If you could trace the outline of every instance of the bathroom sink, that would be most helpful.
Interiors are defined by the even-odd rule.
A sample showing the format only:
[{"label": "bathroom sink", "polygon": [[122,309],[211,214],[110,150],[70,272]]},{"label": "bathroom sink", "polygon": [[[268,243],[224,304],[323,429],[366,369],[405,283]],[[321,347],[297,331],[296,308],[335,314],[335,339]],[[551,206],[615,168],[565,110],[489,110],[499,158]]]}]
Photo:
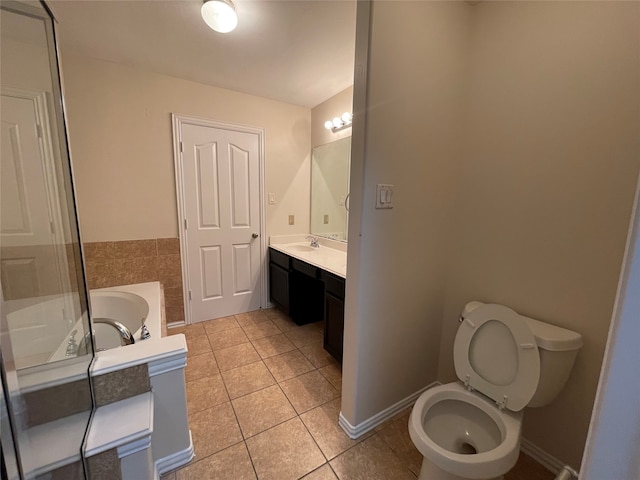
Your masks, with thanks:
[{"label": "bathroom sink", "polygon": [[295,245],[290,245],[286,247],[289,249],[295,252],[313,252],[318,250],[318,248],[316,248],[306,245],[301,245],[297,244]]}]

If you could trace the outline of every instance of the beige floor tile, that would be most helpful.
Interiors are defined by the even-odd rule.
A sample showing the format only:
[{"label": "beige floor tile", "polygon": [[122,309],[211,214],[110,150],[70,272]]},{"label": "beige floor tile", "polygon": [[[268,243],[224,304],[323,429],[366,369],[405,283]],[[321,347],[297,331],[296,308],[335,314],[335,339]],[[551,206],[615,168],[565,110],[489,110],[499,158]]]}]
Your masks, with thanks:
[{"label": "beige floor tile", "polygon": [[319,467],[325,463],[325,459],[299,418],[295,418],[250,438],[246,442],[255,469],[260,480],[296,480]]},{"label": "beige floor tile", "polygon": [[374,435],[367,439],[330,461],[331,466],[340,480],[415,480],[415,476],[403,463],[380,437]]},{"label": "beige floor tile", "polygon": [[180,470],[177,471],[176,480],[249,480],[256,479],[255,473],[245,443],[241,442],[215,454],[197,461]]},{"label": "beige floor tile", "polygon": [[373,429],[377,432],[385,428],[392,423],[398,420],[402,419],[407,424],[413,407],[413,404],[412,404],[391,417],[391,418],[379,425]]},{"label": "beige floor tile", "polygon": [[276,307],[272,308],[266,309],[261,310],[267,317],[271,319],[272,318],[287,316],[287,314],[283,312],[283,311]]},{"label": "beige floor tile", "polygon": [[272,386],[238,398],[232,401],[232,404],[245,439],[255,435],[264,431],[296,416],[295,411],[278,385]]},{"label": "beige floor tile", "polygon": [[299,348],[306,345],[313,344],[322,344],[323,340],[323,333],[313,325],[304,325],[286,332],[285,334],[294,345]]},{"label": "beige floor tile", "polygon": [[208,336],[211,347],[214,351],[249,342],[249,340],[242,329],[238,327],[236,328],[232,328],[216,332]]},{"label": "beige floor tile", "polygon": [[282,315],[284,316],[276,316],[270,317],[271,321],[283,332],[285,332],[299,328],[288,316]]},{"label": "beige floor tile", "polygon": [[248,312],[240,314],[234,315],[240,326],[254,325],[269,320],[269,318],[261,309],[256,311]]},{"label": "beige floor tile", "polygon": [[342,390],[342,374],[340,366],[336,363],[332,363],[327,366],[318,370],[340,393]]},{"label": "beige floor tile", "polygon": [[316,368],[321,368],[331,364],[337,362],[324,348],[322,344],[314,343],[315,344],[306,345],[299,348],[300,350],[309,360]]},{"label": "beige floor tile", "polygon": [[246,365],[230,370],[222,372],[222,376],[231,400],[275,384],[276,382],[263,362],[259,361],[251,364]]},{"label": "beige floor tile", "polygon": [[199,412],[189,414],[189,425],[193,439],[195,453],[198,458],[203,458],[242,441],[242,435],[230,402],[227,402]]},{"label": "beige floor tile", "polygon": [[197,323],[193,324],[179,327],[174,327],[167,330],[168,334],[171,335],[182,333],[188,338],[191,337],[196,337],[201,336],[204,332],[204,327],[202,323]]},{"label": "beige floor tile", "polygon": [[186,339],[188,352],[187,355],[192,356],[203,354],[211,351],[211,346],[207,336],[203,330],[202,334],[187,336]]},{"label": "beige floor tile", "polygon": [[522,452],[521,451],[517,462],[513,469],[508,472],[504,477],[504,480],[554,480],[555,475],[530,457]]},{"label": "beige floor tile", "polygon": [[174,472],[170,472],[166,474],[165,474],[160,477],[160,480],[176,480],[176,473]]},{"label": "beige floor tile", "polygon": [[283,334],[279,334],[272,336],[259,339],[252,342],[258,353],[263,359],[293,350],[296,348],[294,344],[290,342],[288,338]]},{"label": "beige floor tile", "polygon": [[250,340],[256,340],[261,338],[268,337],[282,333],[275,324],[270,320],[269,320],[253,325],[247,325],[242,327],[245,333]]},{"label": "beige floor tile", "polygon": [[280,382],[314,370],[314,367],[298,349],[265,359],[264,362],[276,380],[276,381]]},{"label": "beige floor tile", "polygon": [[188,411],[192,413],[207,409],[216,405],[229,401],[229,397],[226,390],[220,374],[215,374],[217,375],[205,377],[186,383]]},{"label": "beige floor tile", "polygon": [[207,335],[211,335],[215,333],[233,328],[237,328],[240,327],[236,320],[234,316],[228,316],[203,322],[204,329]]},{"label": "beige floor tile", "polygon": [[327,459],[331,460],[333,458],[367,438],[370,434],[356,440],[350,439],[338,424],[338,419],[341,406],[341,399],[338,398],[302,414],[300,417]]},{"label": "beige floor tile", "polygon": [[219,371],[217,363],[212,352],[208,352],[202,354],[190,356],[187,361],[187,364],[185,370],[185,377],[187,382],[189,382],[203,377],[217,374]]},{"label": "beige floor tile", "polygon": [[408,418],[401,417],[390,424],[378,432],[378,434],[396,454],[400,459],[416,476],[419,475],[423,457],[421,453],[415,447],[410,437],[408,429]]},{"label": "beige floor tile", "polygon": [[336,476],[331,468],[327,463],[302,478],[301,480],[338,480]]},{"label": "beige floor tile", "polygon": [[339,392],[317,371],[313,371],[285,381],[279,384],[296,411],[300,414],[325,403],[335,398],[339,397]]},{"label": "beige floor tile", "polygon": [[244,343],[242,344],[215,351],[214,354],[217,361],[219,370],[224,371],[239,367],[254,362],[260,361],[260,357],[251,343]]}]

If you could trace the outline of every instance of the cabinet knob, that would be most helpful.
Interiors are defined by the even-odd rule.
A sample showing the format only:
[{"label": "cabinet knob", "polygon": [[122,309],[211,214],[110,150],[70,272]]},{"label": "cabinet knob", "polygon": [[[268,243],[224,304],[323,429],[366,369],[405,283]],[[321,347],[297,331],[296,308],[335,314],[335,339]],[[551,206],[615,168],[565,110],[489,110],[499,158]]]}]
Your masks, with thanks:
[{"label": "cabinet knob", "polygon": [[257,233],[252,233],[252,238],[254,238],[254,239],[259,237],[259,234]]}]

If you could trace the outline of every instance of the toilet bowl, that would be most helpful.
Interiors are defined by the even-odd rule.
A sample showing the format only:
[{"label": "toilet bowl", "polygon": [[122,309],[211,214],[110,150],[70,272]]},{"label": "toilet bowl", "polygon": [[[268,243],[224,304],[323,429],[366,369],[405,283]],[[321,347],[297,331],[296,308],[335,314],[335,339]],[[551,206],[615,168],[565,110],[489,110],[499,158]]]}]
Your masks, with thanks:
[{"label": "toilet bowl", "polygon": [[519,453],[523,407],[530,405],[541,406],[550,403],[567,380],[578,350],[582,344],[581,336],[575,332],[521,316],[505,306],[472,302],[465,307],[454,345],[454,363],[459,381],[431,388],[420,396],[413,407],[409,422],[409,433],[414,444],[424,457],[419,480],[499,479],[516,464]]}]

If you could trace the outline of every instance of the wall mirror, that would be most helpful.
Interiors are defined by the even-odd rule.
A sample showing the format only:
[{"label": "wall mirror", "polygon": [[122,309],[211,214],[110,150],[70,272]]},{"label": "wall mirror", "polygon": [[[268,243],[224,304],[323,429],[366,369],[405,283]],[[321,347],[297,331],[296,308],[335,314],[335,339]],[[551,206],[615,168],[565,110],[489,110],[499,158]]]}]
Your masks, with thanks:
[{"label": "wall mirror", "polygon": [[[44,3],[3,1],[0,5],[0,22],[2,67],[0,77],[1,154],[0,161],[0,355],[2,370],[1,427],[3,478],[84,478],[81,449],[92,406],[88,371],[93,355],[89,324],[86,289],[82,267],[77,219],[73,195],[52,14]],[[45,443],[57,448],[37,448]]]},{"label": "wall mirror", "polygon": [[311,219],[310,232],[315,235],[331,238],[338,240],[347,241],[347,233],[349,200],[348,196],[351,144],[351,136],[313,148],[311,163]]}]

